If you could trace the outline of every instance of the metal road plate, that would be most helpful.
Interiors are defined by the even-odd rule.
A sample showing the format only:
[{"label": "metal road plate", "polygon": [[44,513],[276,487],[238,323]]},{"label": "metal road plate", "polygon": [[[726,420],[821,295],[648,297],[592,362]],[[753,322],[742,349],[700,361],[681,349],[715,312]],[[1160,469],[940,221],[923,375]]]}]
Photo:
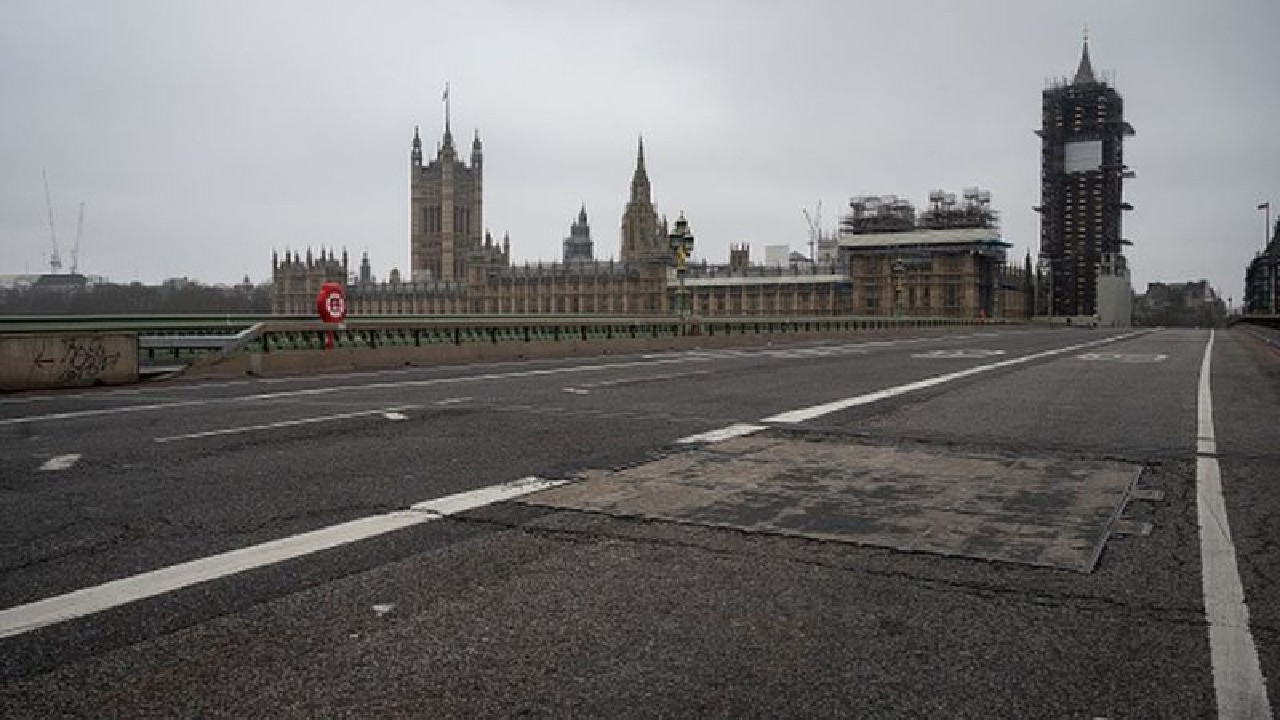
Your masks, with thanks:
[{"label": "metal road plate", "polygon": [[589,471],[580,481],[524,498],[526,504],[623,516],[642,517],[884,547],[909,552],[923,552],[1091,572],[1121,507],[1140,474],[1141,466],[1119,462],[966,454],[933,449],[860,445],[827,438],[812,440],[762,433],[692,449],[621,471]]}]

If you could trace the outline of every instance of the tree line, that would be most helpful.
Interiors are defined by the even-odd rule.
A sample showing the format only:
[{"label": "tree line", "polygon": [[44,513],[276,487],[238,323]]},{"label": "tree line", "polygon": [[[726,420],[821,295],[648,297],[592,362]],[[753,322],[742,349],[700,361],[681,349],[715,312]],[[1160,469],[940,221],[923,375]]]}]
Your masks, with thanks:
[{"label": "tree line", "polygon": [[0,315],[92,315],[127,314],[150,315],[173,314],[269,314],[271,310],[272,288],[271,284],[251,285],[246,283],[232,287],[205,285],[179,278],[158,285],[102,283],[72,289],[64,288],[52,289],[35,286],[0,290]]}]

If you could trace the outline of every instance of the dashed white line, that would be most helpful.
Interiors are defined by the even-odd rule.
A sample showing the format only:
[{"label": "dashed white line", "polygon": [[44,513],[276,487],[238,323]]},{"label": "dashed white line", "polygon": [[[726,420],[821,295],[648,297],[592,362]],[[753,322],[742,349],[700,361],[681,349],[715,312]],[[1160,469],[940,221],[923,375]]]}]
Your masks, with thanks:
[{"label": "dashed white line", "polygon": [[1211,381],[1211,365],[1214,333],[1211,329],[1202,364],[1199,379],[1197,425],[1197,513],[1200,530],[1202,569],[1202,584],[1219,718],[1272,718],[1271,710],[1256,648],[1249,624],[1249,615],[1240,578],[1222,491],[1212,410]]},{"label": "dashed white line", "polygon": [[524,478],[514,481],[418,503],[410,509],[372,516],[144,573],[0,611],[0,638],[9,637],[194,585],[376,536],[496,502],[510,499],[558,485],[565,481]]},{"label": "dashed white line", "polygon": [[468,402],[474,398],[468,396],[466,397],[460,397],[448,398],[437,401],[434,404],[438,406],[446,406]]},{"label": "dashed white line", "polygon": [[313,417],[246,426],[219,429],[172,436],[160,437],[153,439],[158,443],[246,433],[251,432],[342,420],[367,416],[380,415],[389,420],[401,420],[408,419],[400,411],[419,408],[418,404]]},{"label": "dashed white line", "polygon": [[981,365],[881,390],[875,392],[781,413],[765,418],[759,422],[792,424],[806,421],[831,413],[924,389],[998,368],[1015,365],[1124,339],[1140,333],[1134,332],[1009,359],[985,365]]},{"label": "dashed white line", "polygon": [[70,468],[83,456],[80,454],[66,454],[64,455],[56,456],[49,459],[40,466],[39,471],[62,471]]},{"label": "dashed white line", "polygon": [[0,419],[0,426],[27,424],[36,422],[73,419],[157,410],[305,397],[319,396],[352,391],[383,390],[410,387],[424,387],[529,377],[539,377],[687,362],[688,359],[673,358],[653,360],[595,364],[565,367],[415,380],[324,386],[224,398],[209,398],[64,412]]}]

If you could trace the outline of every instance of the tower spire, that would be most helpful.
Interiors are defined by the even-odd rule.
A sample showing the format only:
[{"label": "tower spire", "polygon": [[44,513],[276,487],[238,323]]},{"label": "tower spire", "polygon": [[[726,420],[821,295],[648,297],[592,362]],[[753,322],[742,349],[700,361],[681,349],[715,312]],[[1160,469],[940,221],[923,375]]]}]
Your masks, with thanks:
[{"label": "tower spire", "polygon": [[1088,29],[1086,24],[1083,34],[1083,45],[1081,58],[1072,84],[1088,84],[1097,82],[1091,63],[1089,54],[1088,37]]},{"label": "tower spire", "polygon": [[644,156],[643,136],[640,136],[638,143],[638,151],[635,171],[633,176],[631,197],[632,201],[638,201],[646,203],[650,203],[650,185],[645,165]]},{"label": "tower spire", "polygon": [[450,121],[449,85],[450,83],[446,82],[442,98],[444,104],[445,120],[445,133],[446,137],[451,134]]}]

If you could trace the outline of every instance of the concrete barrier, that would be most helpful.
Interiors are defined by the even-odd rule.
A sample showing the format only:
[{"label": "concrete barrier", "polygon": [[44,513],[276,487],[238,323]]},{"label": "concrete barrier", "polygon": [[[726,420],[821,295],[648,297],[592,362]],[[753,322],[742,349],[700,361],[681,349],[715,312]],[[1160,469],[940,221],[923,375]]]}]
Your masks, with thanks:
[{"label": "concrete barrier", "polygon": [[136,333],[109,332],[105,333],[80,332],[75,333],[0,334],[0,391],[84,386],[91,385],[132,383],[138,380],[138,346]]},{"label": "concrete barrier", "polygon": [[332,351],[302,350],[273,351],[269,353],[251,352],[218,358],[201,358],[182,375],[187,378],[227,377],[240,375],[271,376],[294,375],[321,372],[354,371],[522,360],[601,356],[664,351],[766,346],[774,340],[785,341],[837,339],[850,340],[890,337],[900,334],[941,335],[971,329],[962,327],[925,328],[897,328],[876,330],[795,332],[780,336],[760,335],[729,335],[673,336],[657,338],[629,338],[531,342],[444,344],[418,347],[388,346],[373,348],[338,348]]}]

